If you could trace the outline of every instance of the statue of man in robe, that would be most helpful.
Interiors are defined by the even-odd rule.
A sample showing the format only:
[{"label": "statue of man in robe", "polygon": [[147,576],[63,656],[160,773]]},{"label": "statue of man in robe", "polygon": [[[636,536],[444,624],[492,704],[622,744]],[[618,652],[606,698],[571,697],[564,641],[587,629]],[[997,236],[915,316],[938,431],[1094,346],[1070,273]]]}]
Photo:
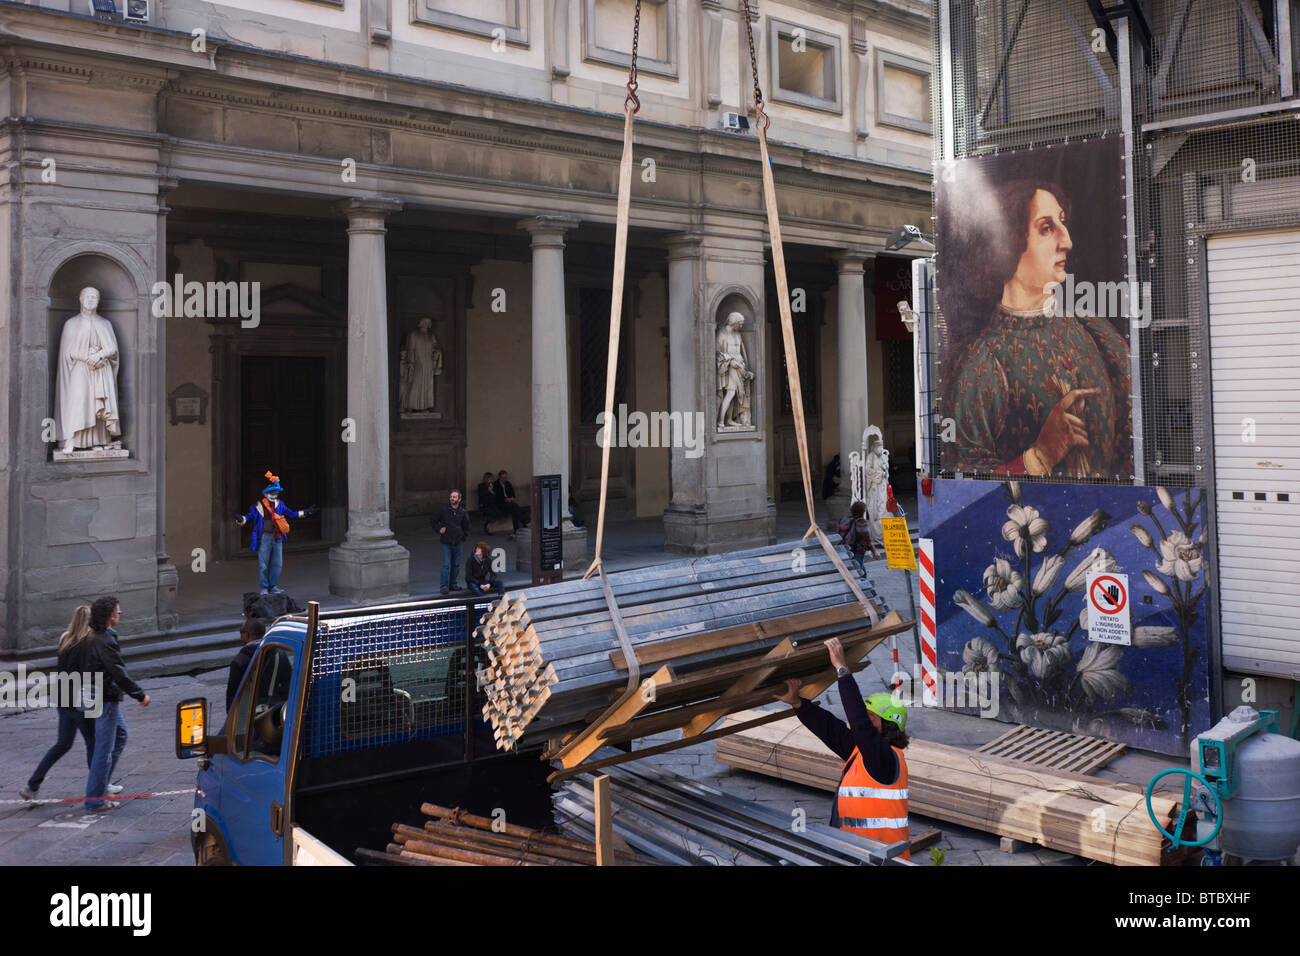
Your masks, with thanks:
[{"label": "statue of man in robe", "polygon": [[870,521],[873,540],[883,542],[882,518],[887,515],[887,504],[889,481],[889,453],[884,446],[880,429],[873,425],[865,429],[866,451],[863,461],[863,474],[864,500],[867,507],[867,516]]},{"label": "statue of man in robe", "polygon": [[717,428],[751,426],[751,384],[755,375],[749,368],[744,342],[739,330],[744,326],[745,318],[740,312],[731,312],[720,326],[716,336],[716,357],[718,381],[717,391],[719,403]]},{"label": "statue of man in robe", "polygon": [[437,410],[437,379],[443,372],[443,354],[438,341],[432,330],[432,319],[424,316],[419,322],[417,327],[408,334],[400,354],[400,379],[401,383],[400,410],[404,412],[422,412]]},{"label": "statue of man in robe", "polygon": [[120,448],[121,430],[116,381],[120,360],[117,341],[110,322],[98,314],[99,290],[87,286],[78,294],[82,311],[66,320],[61,333],[56,383],[56,438],[65,454],[78,449]]}]

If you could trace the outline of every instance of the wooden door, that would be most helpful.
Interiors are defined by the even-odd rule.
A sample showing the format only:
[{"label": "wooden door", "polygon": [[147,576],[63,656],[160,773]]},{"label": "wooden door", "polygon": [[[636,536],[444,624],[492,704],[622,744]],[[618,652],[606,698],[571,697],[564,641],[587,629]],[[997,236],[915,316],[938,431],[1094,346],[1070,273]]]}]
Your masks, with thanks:
[{"label": "wooden door", "polygon": [[[243,508],[257,501],[266,482],[263,476],[268,469],[279,476],[285,490],[282,498],[288,506],[297,509],[324,505],[324,442],[325,430],[324,359],[319,357],[245,356],[241,359],[242,415],[241,419],[240,474]],[[289,542],[297,544],[322,540],[321,516],[293,520]]]}]

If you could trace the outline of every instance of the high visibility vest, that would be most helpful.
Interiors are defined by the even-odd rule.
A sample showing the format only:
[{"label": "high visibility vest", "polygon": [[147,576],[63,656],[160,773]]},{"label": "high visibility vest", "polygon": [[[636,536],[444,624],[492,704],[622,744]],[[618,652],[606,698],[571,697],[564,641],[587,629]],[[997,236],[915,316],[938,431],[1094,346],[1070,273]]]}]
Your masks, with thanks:
[{"label": "high visibility vest", "polygon": [[[856,748],[846,764],[837,793],[837,810],[841,827],[886,844],[908,840],[908,774],[906,761],[901,749],[893,747],[899,766],[898,780],[887,786],[878,782],[867,772],[860,753]],[[904,859],[910,860],[910,850],[902,855]]]}]

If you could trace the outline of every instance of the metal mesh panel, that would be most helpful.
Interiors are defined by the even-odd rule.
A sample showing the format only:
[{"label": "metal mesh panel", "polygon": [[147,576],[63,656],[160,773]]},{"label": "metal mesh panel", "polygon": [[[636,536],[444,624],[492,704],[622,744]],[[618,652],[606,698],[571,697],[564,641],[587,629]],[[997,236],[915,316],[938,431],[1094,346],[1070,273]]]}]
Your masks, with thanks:
[{"label": "metal mesh panel", "polygon": [[[1290,82],[1280,66],[1287,58],[1273,4],[1234,0],[1153,0],[1139,4],[1150,29],[1149,48],[1136,21],[1130,21],[1133,117],[1132,181],[1134,262],[1129,264],[1130,278],[1149,285],[1150,317],[1130,329],[1137,353],[1133,394],[1144,484],[1206,486],[1213,460],[1209,352],[1203,253],[1206,235],[1295,226],[1300,220],[1300,125],[1294,113],[1278,106],[1294,88],[1296,57],[1292,54]],[[950,45],[942,43],[940,3],[934,19],[934,63],[949,54],[953,83],[946,96],[939,69],[933,87],[936,160],[965,158],[1086,140],[1121,132],[1120,34],[1114,21],[1096,20],[1088,0],[949,0]],[[930,330],[938,343],[945,340],[946,320],[936,307]],[[1300,1],[1290,0],[1291,48],[1300,29]],[[932,352],[931,379],[941,384],[945,370]],[[943,249],[939,250],[936,285],[944,286]]]},{"label": "metal mesh panel", "polygon": [[476,723],[484,702],[469,674],[487,660],[484,649],[470,636],[490,605],[475,604],[471,613],[465,606],[320,622],[313,658],[304,731],[304,756],[310,758],[466,733],[466,688],[474,694],[471,712]]}]

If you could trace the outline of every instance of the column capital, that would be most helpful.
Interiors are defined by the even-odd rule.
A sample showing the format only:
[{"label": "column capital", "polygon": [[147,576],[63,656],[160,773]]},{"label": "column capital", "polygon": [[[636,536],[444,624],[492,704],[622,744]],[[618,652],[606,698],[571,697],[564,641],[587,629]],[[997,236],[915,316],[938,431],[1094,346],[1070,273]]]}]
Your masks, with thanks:
[{"label": "column capital", "polygon": [[668,251],[667,260],[671,261],[692,258],[697,258],[701,255],[704,236],[699,232],[682,232],[668,235],[664,240]]},{"label": "column capital", "polygon": [[354,197],[338,202],[338,209],[349,219],[349,232],[385,232],[385,219],[403,209],[403,202],[389,197]]},{"label": "column capital", "polygon": [[532,238],[531,245],[533,249],[548,247],[564,248],[563,240],[565,233],[578,227],[582,220],[577,216],[555,214],[557,215],[543,215],[524,219],[517,222],[517,227],[528,232]]},{"label": "column capital", "polygon": [[864,272],[865,260],[872,256],[867,250],[860,248],[848,248],[833,252],[832,257],[836,263],[838,274],[843,275],[860,274]]}]

